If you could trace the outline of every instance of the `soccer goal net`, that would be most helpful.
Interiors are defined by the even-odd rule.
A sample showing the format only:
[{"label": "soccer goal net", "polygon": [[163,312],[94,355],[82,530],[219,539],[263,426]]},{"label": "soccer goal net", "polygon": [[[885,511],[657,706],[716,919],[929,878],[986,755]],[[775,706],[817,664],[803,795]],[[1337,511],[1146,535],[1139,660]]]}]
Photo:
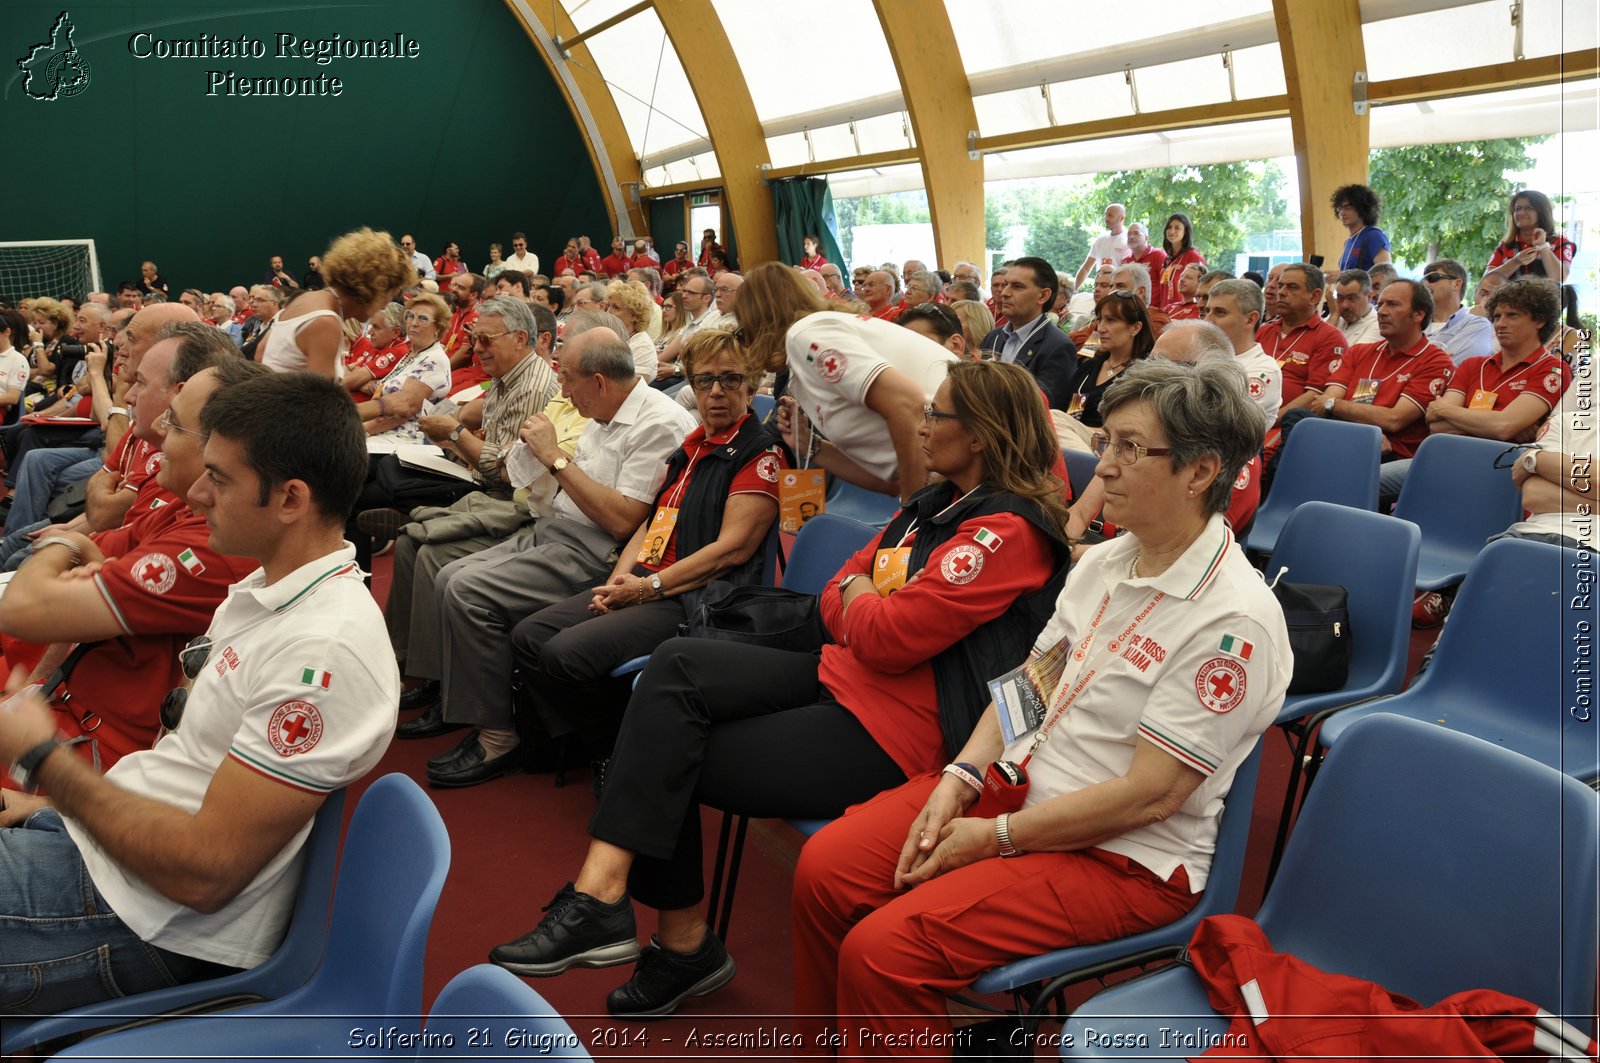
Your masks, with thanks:
[{"label": "soccer goal net", "polygon": [[101,290],[101,277],[94,241],[87,239],[25,242],[0,242],[0,298],[13,307],[22,299],[41,296],[57,297],[67,295],[81,301],[89,292]]}]

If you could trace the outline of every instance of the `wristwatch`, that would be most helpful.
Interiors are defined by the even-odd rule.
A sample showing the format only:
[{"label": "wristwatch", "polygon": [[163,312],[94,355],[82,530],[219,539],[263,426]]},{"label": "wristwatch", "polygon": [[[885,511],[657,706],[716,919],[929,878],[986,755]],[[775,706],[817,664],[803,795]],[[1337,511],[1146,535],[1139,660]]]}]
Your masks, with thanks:
[{"label": "wristwatch", "polygon": [[65,744],[60,738],[53,736],[27,750],[12,764],[10,771],[12,778],[22,787],[31,787],[33,774],[44,760],[53,752]]},{"label": "wristwatch", "polygon": [[847,591],[850,586],[855,580],[868,578],[864,573],[855,573],[844,578],[839,585],[839,592],[842,597]]},{"label": "wristwatch", "polygon": [[552,475],[558,474],[563,471],[571,464],[567,457],[563,456],[557,459],[549,466],[549,470]]},{"label": "wristwatch", "polygon": [[1538,451],[1534,450],[1528,450],[1523,453],[1519,459],[1519,463],[1525,471],[1531,474],[1537,474],[1538,470]]},{"label": "wristwatch", "polygon": [[660,599],[665,597],[663,584],[659,574],[653,573],[648,577],[648,583],[655,597]]},{"label": "wristwatch", "polygon": [[1337,400],[1333,397],[1327,397],[1323,403],[1323,410],[1324,416],[1331,415],[1334,409]]},{"label": "wristwatch", "polygon": [[1012,842],[1009,829],[1009,813],[1003,813],[996,818],[995,825],[995,832],[999,855],[1003,858],[1010,858],[1023,855],[1022,851],[1015,848]]},{"label": "wristwatch", "polygon": [[448,441],[452,444],[456,444],[465,430],[464,426],[458,422],[455,427],[448,435]]}]

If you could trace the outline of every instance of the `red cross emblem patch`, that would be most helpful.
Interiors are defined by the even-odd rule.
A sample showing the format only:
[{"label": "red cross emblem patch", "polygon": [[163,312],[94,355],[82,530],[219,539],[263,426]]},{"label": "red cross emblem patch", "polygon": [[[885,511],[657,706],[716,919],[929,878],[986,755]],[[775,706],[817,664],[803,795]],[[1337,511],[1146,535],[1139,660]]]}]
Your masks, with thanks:
[{"label": "red cross emblem patch", "polygon": [[946,553],[941,563],[941,573],[947,582],[956,585],[963,585],[970,582],[978,576],[984,563],[984,552],[978,547],[968,544],[960,544]]},{"label": "red cross emblem patch", "polygon": [[1205,662],[1196,673],[1195,688],[1200,703],[1209,711],[1219,714],[1230,712],[1241,704],[1245,696],[1247,676],[1242,664],[1228,658],[1218,657]]},{"label": "red cross emblem patch", "polygon": [[846,358],[844,354],[836,350],[830,349],[823,352],[817,362],[819,374],[823,380],[829,383],[838,383],[844,376],[846,369]]},{"label": "red cross emblem patch", "polygon": [[306,753],[316,746],[323,733],[323,721],[319,710],[311,703],[299,700],[283,702],[274,712],[268,725],[268,740],[279,755],[287,757]]},{"label": "red cross emblem patch", "polygon": [[177,568],[173,559],[161,552],[153,552],[142,556],[131,566],[130,575],[148,593],[156,595],[164,595],[175,585]]}]

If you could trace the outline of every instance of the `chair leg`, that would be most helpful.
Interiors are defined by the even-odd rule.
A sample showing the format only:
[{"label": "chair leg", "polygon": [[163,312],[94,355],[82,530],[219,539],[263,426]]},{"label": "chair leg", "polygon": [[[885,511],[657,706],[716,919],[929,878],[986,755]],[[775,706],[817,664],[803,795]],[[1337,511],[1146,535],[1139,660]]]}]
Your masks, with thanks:
[{"label": "chair leg", "polygon": [[713,875],[708,892],[707,907],[707,920],[714,933],[726,944],[739,868],[748,828],[748,817],[724,810],[719,830],[717,848],[713,863]]},{"label": "chair leg", "polygon": [[727,867],[725,893],[722,899],[722,907],[716,923],[718,937],[726,945],[728,938],[737,881],[749,824],[749,817],[739,816],[733,846]]},{"label": "chair leg", "polygon": [[1282,725],[1281,729],[1290,751],[1291,760],[1290,771],[1267,873],[1266,885],[1269,889],[1276,874],[1286,843],[1291,820],[1296,810],[1303,771],[1305,739],[1307,732],[1302,721],[1290,721]]}]

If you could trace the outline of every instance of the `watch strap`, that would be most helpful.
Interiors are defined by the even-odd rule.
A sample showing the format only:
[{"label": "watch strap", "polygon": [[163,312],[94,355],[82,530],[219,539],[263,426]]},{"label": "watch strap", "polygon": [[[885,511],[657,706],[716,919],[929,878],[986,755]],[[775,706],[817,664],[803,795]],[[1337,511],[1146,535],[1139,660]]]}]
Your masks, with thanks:
[{"label": "watch strap", "polygon": [[18,783],[24,786],[31,786],[33,776],[40,765],[51,753],[66,744],[63,740],[56,736],[52,736],[25,751],[12,765],[11,774]]},{"label": "watch strap", "polygon": [[995,833],[1000,856],[1004,858],[1011,858],[1024,854],[1013,845],[1009,829],[1009,819],[1010,813],[1003,813],[996,818],[995,825]]}]

